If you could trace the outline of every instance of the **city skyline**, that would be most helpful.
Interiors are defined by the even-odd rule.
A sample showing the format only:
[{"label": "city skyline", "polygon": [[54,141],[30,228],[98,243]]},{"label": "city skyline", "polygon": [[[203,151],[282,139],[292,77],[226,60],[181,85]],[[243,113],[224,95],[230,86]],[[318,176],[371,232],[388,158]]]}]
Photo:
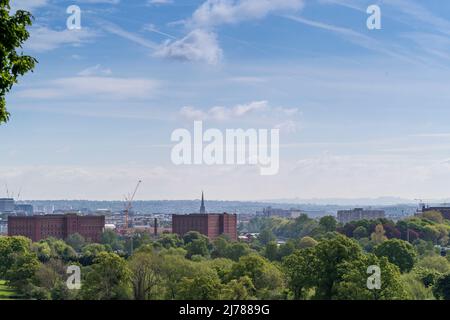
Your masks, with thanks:
[{"label": "city skyline", "polygon": [[[140,178],[144,181],[136,200],[191,199],[204,189],[208,199],[245,200],[399,197],[409,199],[447,199],[450,194],[450,164],[448,119],[450,115],[449,47],[450,4],[435,0],[424,2],[403,0],[381,1],[349,0],[274,0],[257,7],[251,0],[227,1],[99,1],[16,0],[13,7],[30,9],[36,18],[24,51],[40,60],[34,73],[25,76],[7,97],[11,121],[1,126],[0,197],[4,196],[3,184],[15,193],[22,189],[22,199],[122,200]],[[171,161],[171,133],[178,128],[192,129],[194,120],[202,120],[205,127],[221,129],[280,129],[280,170],[276,176],[261,176],[255,166],[175,166]],[[366,7],[375,3],[381,7],[382,30],[368,30]],[[81,8],[82,30],[66,30],[67,7],[74,4]]]}]

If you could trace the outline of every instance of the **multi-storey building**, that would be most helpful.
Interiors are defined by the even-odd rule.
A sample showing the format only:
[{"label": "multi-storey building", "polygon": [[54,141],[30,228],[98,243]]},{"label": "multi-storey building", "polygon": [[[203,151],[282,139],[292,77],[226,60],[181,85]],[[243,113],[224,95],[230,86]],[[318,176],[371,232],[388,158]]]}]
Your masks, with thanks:
[{"label": "multi-storey building", "polygon": [[14,211],[15,207],[15,203],[14,199],[10,198],[0,198],[0,213],[10,213]]},{"label": "multi-storey building", "polygon": [[226,235],[232,240],[237,241],[237,214],[230,214],[224,213],[222,214],[200,214],[178,215],[172,215],[172,232],[182,236],[191,231],[196,231],[206,236],[211,239],[214,239],[221,235]]},{"label": "multi-storey building", "polygon": [[338,211],[337,215],[337,219],[339,222],[344,224],[352,221],[367,220],[374,220],[382,218],[385,218],[385,211],[383,210],[365,210],[361,208],[356,208],[352,210],[344,210]]},{"label": "multi-storey building", "polygon": [[269,207],[265,208],[264,207],[262,212],[257,212],[257,215],[262,215],[268,217],[276,217],[293,218],[297,218],[303,213],[301,210],[292,208],[288,210],[287,209],[273,208],[269,206]]},{"label": "multi-storey building", "polygon": [[8,236],[24,236],[29,238],[33,241],[38,241],[50,237],[61,239],[65,239],[71,235],[77,233],[84,237],[87,240],[95,242],[99,242],[105,226],[105,216],[81,216],[74,214],[68,214],[64,215],[54,215],[32,216],[26,216],[8,217]]}]

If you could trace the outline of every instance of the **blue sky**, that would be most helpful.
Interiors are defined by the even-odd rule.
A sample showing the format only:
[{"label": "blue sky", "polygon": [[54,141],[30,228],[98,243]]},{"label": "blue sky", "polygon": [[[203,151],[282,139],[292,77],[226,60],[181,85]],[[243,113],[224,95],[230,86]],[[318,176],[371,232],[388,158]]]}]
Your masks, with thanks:
[{"label": "blue sky", "polygon": [[[0,184],[5,183],[13,190],[21,190],[24,199],[121,199],[141,178],[144,182],[138,195],[139,199],[195,199],[203,188],[210,199],[249,200],[284,198],[345,198],[395,196],[410,198],[442,198],[450,195],[450,2],[439,0],[422,1],[414,0],[208,0],[77,0],[15,0],[12,6],[31,10],[36,19],[24,51],[40,60],[35,72],[24,77],[7,98],[12,120],[0,129]],[[170,159],[171,133],[178,128],[192,128],[194,119],[202,119],[208,128],[281,128],[280,173],[275,176],[260,176],[256,167],[173,166]],[[367,30],[367,6],[379,4],[382,14],[382,30]],[[81,8],[82,30],[66,30],[67,7],[74,4]]]}]

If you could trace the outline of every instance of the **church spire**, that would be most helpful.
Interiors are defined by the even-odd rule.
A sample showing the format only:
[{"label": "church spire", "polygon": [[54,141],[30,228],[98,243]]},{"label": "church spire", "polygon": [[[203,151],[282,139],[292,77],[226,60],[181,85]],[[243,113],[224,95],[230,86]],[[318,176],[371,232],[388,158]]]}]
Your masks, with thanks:
[{"label": "church spire", "polygon": [[206,213],[206,211],[204,203],[204,194],[202,190],[202,196],[200,209],[200,213],[202,214]]}]

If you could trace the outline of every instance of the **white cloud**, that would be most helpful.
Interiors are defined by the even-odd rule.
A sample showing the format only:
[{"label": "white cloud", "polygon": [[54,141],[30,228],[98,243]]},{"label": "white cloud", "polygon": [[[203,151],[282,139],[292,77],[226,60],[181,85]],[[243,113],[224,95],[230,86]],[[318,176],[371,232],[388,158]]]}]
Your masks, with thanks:
[{"label": "white cloud", "polygon": [[282,124],[278,125],[279,128],[287,129],[289,126],[289,131],[292,131],[292,128],[297,124],[290,118],[299,113],[298,109],[294,108],[291,109],[279,107],[273,107],[268,103],[270,102],[262,100],[264,101],[255,101],[245,104],[239,104],[232,107],[214,106],[207,110],[203,110],[188,106],[183,107],[179,112],[180,116],[184,119],[191,120],[206,120],[223,121],[234,120],[251,116],[251,115],[255,115],[259,118],[263,118],[275,121],[283,120]]},{"label": "white cloud", "polygon": [[24,10],[31,11],[37,8],[45,6],[48,4],[48,0],[13,0],[11,4],[11,7],[12,11],[20,10]]},{"label": "white cloud", "polygon": [[294,133],[298,131],[299,129],[299,123],[291,120],[286,120],[288,121],[285,121],[276,125],[275,124],[275,128],[280,130],[281,131],[289,133]]},{"label": "white cloud", "polygon": [[168,58],[185,61],[190,61],[205,62],[212,65],[216,64],[222,59],[222,51],[218,44],[216,35],[213,33],[199,29],[197,29],[192,31],[185,37],[179,40],[168,40],[159,46],[153,54],[157,57]]},{"label": "white cloud", "polygon": [[229,81],[238,83],[247,84],[255,84],[264,83],[268,81],[268,79],[267,78],[259,77],[245,76],[241,76],[239,77],[233,77],[228,79]]},{"label": "white cloud", "polygon": [[[178,167],[174,166],[114,164],[98,166],[90,165],[60,165],[0,166],[0,175],[11,186],[19,186],[28,181],[22,193],[24,197],[38,199],[120,199],[125,190],[123,186],[134,186],[138,177],[144,181],[138,195],[139,199],[188,199],[196,196],[191,190],[200,190],[206,186],[210,198],[237,200],[247,200],[300,197],[305,198],[348,198],[373,197],[389,195],[413,199],[418,197],[435,198],[448,198],[450,173],[450,165],[442,159],[436,160],[399,156],[377,155],[341,155],[326,153],[304,157],[296,162],[281,162],[279,175],[261,178],[256,167],[248,166],[198,166]],[[187,181],[191,188],[185,188]],[[267,188],[268,183],[272,188]]]},{"label": "white cloud", "polygon": [[171,0],[148,0],[147,3],[149,5],[162,5],[171,4],[174,2]]},{"label": "white cloud", "polygon": [[300,17],[292,15],[285,15],[285,18],[308,26],[317,28],[329,31],[334,33],[342,37],[343,39],[368,50],[382,53],[398,59],[403,60],[410,62],[417,62],[414,56],[410,57],[407,53],[401,52],[396,51],[395,46],[384,43],[377,40],[362,33],[355,31],[351,29],[333,25]]},{"label": "white cloud", "polygon": [[97,36],[96,32],[88,28],[83,28],[80,30],[69,30],[67,29],[60,31],[50,29],[44,26],[39,26],[34,28],[30,30],[31,35],[29,39],[25,44],[24,48],[39,52],[43,52],[53,50],[61,46],[65,45],[69,45],[76,46],[86,42],[90,41]]},{"label": "white cloud", "polygon": [[232,24],[255,19],[261,19],[272,13],[277,12],[295,11],[300,10],[303,6],[303,0],[207,0],[202,4],[184,24],[191,30],[189,34],[180,40],[167,40],[155,51],[154,56],[187,61],[201,61],[211,64],[216,64],[221,60],[223,53],[217,40],[217,34],[211,31],[211,28],[223,24]]},{"label": "white cloud", "polygon": [[158,81],[149,79],[135,78],[119,78],[91,76],[82,76],[80,77],[63,78],[51,81],[41,86],[34,88],[22,90],[17,92],[17,96],[22,98],[37,99],[64,98],[82,96],[95,96],[99,99],[142,99],[152,97],[156,92],[160,85]]},{"label": "white cloud", "polygon": [[223,24],[233,24],[248,20],[261,19],[274,12],[290,12],[300,10],[304,4],[304,0],[207,0],[194,12],[188,24],[197,27],[211,27]]},{"label": "white cloud", "polygon": [[112,73],[111,69],[107,68],[103,68],[100,64],[97,64],[97,65],[87,68],[83,70],[78,73],[79,76],[86,76],[105,75],[111,75]]},{"label": "white cloud", "polygon": [[77,2],[82,3],[100,4],[119,4],[120,2],[120,0],[77,0]]},{"label": "white cloud", "polygon": [[180,111],[180,115],[184,118],[191,120],[205,120],[209,119],[221,121],[227,120],[233,118],[242,117],[256,111],[270,108],[267,101],[256,101],[248,104],[237,105],[231,108],[224,107],[218,106],[213,107],[206,111],[204,111],[187,106],[182,108]]}]

